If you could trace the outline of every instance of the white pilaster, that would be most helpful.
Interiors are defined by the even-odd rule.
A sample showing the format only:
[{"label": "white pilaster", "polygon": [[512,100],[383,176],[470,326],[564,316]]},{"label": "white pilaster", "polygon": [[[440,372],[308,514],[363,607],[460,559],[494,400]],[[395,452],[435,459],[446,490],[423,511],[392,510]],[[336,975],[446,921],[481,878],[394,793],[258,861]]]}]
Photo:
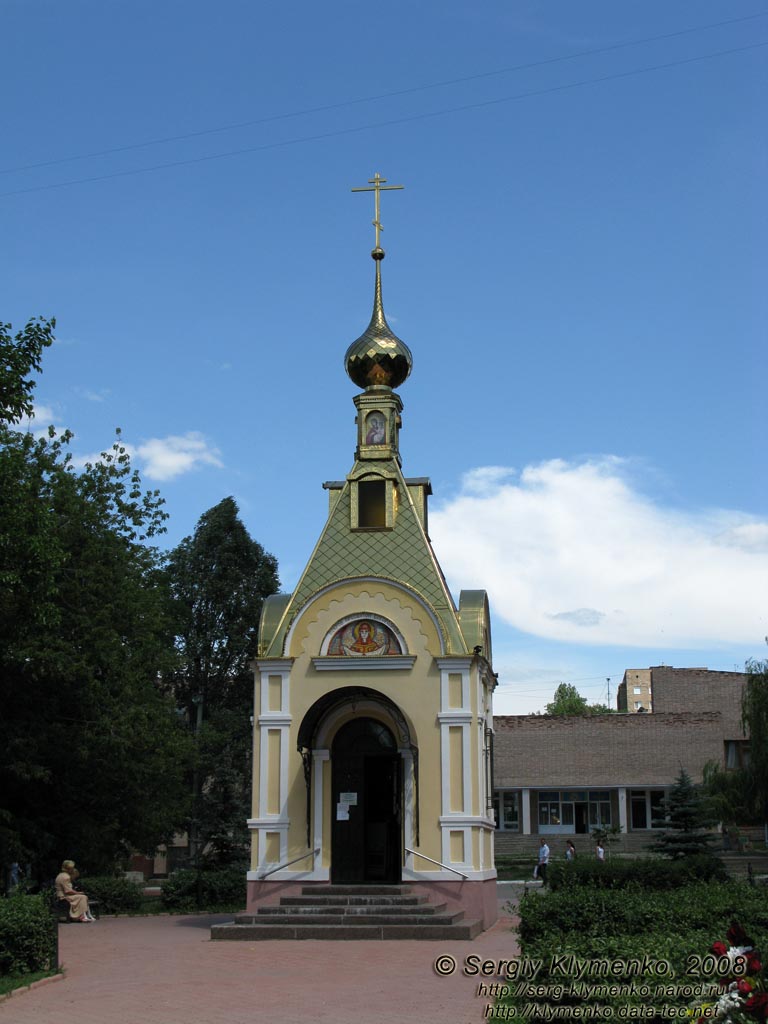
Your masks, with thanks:
[{"label": "white pilaster", "polygon": [[627,789],[621,786],[618,790],[618,799],[619,821],[620,831],[623,833],[628,833],[627,796]]},{"label": "white pilaster", "polygon": [[[259,704],[260,712],[258,717],[259,741],[258,806],[254,808],[256,816],[248,821],[249,828],[259,833],[259,869],[264,870],[270,866],[263,859],[267,833],[279,833],[280,839],[279,863],[287,859],[289,820],[287,812],[288,790],[289,740],[292,717],[290,713],[290,676],[293,659],[256,660],[260,684]],[[269,812],[268,799],[270,783],[269,748],[269,733],[276,731],[280,734],[280,754],[277,784],[278,812]],[[280,708],[270,708],[269,691],[269,679],[276,676],[280,677]]]},{"label": "white pilaster", "polygon": [[[441,787],[442,801],[440,821],[441,831],[441,858],[444,864],[450,864],[461,870],[472,870],[472,825],[478,820],[478,816],[473,816],[472,797],[472,781],[473,763],[471,757],[471,733],[472,717],[470,687],[471,658],[437,658],[436,662],[441,674],[440,686],[441,702],[438,716],[441,732]],[[462,763],[461,808],[451,808],[451,768],[450,728],[461,728]],[[455,864],[451,859],[450,832],[463,832],[464,860]],[[451,706],[450,675],[461,675],[461,707]]]},{"label": "white pilaster", "polygon": [[324,795],[324,781],[325,777],[324,764],[330,759],[330,752],[326,749],[313,750],[313,759],[312,774],[314,791],[313,796],[314,827],[313,834],[313,850],[318,851],[314,855],[313,866],[316,873],[322,866],[323,839],[324,825],[323,817]]},{"label": "white pilaster", "polygon": [[521,798],[522,830],[523,834],[531,834],[531,810],[530,789],[524,788],[521,793]]}]

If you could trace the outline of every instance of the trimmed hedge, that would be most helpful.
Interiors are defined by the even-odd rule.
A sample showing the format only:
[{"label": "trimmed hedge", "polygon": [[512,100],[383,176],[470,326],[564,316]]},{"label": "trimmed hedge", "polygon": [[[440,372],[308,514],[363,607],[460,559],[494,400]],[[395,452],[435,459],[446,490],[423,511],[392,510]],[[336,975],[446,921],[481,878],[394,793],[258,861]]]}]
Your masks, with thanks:
[{"label": "trimmed hedge", "polygon": [[56,926],[51,914],[50,907],[43,895],[32,895],[15,894],[0,900],[0,975],[16,975],[51,970],[56,967]]},{"label": "trimmed hedge", "polygon": [[715,930],[708,944],[721,937],[719,932],[727,928],[732,918],[736,917],[748,931],[768,934],[768,905],[764,891],[742,883],[699,882],[671,891],[654,892],[636,884],[610,889],[590,885],[565,887],[549,893],[528,893],[520,902],[520,937],[523,945],[559,944],[565,936],[572,935],[590,942],[612,936],[643,935],[662,931],[678,935],[700,930]]},{"label": "trimmed hedge", "polygon": [[593,859],[576,858],[573,862],[549,864],[547,883],[552,890],[578,885],[609,889],[622,888],[635,883],[650,891],[674,890],[693,882],[726,881],[728,876],[722,861],[716,857],[706,854],[675,861],[662,857],[614,858],[601,863]]},{"label": "trimmed hedge", "polygon": [[554,891],[528,892],[519,903],[521,951],[525,960],[542,963],[535,984],[541,987],[534,997],[533,986],[514,987],[514,994],[504,1000],[520,1024],[538,1020],[551,1011],[562,1019],[582,1018],[605,1011],[604,1017],[662,1021],[676,1017],[690,1019],[689,1007],[714,1001],[719,993],[720,961],[708,955],[714,941],[724,941],[729,925],[737,919],[760,950],[768,950],[768,905],[764,890],[737,882],[700,882],[654,891],[634,882],[622,887],[571,883]]},{"label": "trimmed hedge", "polygon": [[81,877],[78,881],[78,885],[89,897],[99,901],[101,913],[117,915],[121,913],[132,912],[140,909],[142,901],[142,890],[138,884],[122,877],[101,876]]},{"label": "trimmed hedge", "polygon": [[[182,913],[192,912],[198,909],[214,910],[219,909],[244,908],[246,901],[246,870],[242,867],[221,869],[205,869],[199,872],[191,869],[180,870],[172,874],[169,879],[162,884],[162,898],[164,906],[169,910]],[[200,901],[198,906],[198,878],[199,882]]]}]

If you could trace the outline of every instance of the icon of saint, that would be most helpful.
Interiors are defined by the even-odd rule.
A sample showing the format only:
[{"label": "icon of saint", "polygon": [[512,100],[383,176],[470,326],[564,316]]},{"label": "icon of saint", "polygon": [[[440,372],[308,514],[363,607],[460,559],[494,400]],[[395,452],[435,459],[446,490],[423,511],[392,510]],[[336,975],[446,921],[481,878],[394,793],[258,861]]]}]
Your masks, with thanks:
[{"label": "icon of saint", "polygon": [[373,656],[386,654],[387,646],[386,637],[377,638],[371,623],[363,619],[351,628],[354,639],[351,644],[343,644],[343,649],[348,656],[358,657]]},{"label": "icon of saint", "polygon": [[367,420],[367,430],[365,443],[371,445],[385,444],[385,431],[386,423],[383,415],[379,413],[372,413]]}]

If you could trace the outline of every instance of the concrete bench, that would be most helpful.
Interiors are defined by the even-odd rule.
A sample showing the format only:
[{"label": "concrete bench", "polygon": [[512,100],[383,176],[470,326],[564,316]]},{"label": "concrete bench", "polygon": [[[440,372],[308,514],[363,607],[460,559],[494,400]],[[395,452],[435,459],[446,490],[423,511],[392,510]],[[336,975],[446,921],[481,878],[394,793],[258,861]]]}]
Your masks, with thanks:
[{"label": "concrete bench", "polygon": [[[69,913],[70,905],[66,899],[56,899],[54,905],[58,923],[80,923],[77,918],[72,918]],[[91,913],[94,918],[98,919],[100,915],[100,911],[99,900],[89,898],[89,908]]]}]

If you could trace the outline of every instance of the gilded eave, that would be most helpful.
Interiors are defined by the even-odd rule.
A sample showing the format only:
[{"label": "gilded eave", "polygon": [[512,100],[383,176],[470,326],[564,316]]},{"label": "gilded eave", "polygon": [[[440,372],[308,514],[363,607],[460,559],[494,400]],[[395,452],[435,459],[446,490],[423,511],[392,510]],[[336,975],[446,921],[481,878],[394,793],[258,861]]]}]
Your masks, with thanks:
[{"label": "gilded eave", "polygon": [[490,663],[492,662],[490,615],[487,593],[483,590],[465,590],[460,592],[459,607],[459,619],[462,632],[468,649],[473,651],[479,647],[484,658]]},{"label": "gilded eave", "polygon": [[291,601],[292,594],[280,593],[266,598],[263,604],[258,629],[258,650],[259,656],[264,656],[272,643],[286,609]]}]

